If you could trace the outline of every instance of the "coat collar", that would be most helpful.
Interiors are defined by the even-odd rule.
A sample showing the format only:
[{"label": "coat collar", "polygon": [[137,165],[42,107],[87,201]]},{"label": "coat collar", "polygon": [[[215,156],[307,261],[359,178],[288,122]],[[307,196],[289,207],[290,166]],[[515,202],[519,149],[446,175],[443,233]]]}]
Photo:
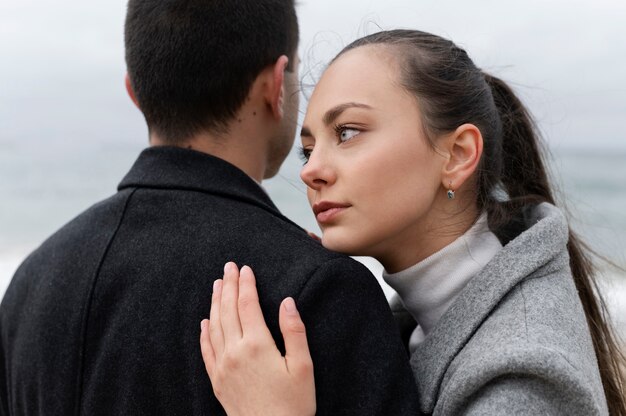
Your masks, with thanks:
[{"label": "coat collar", "polygon": [[218,195],[255,205],[300,228],[294,223],[282,215],[268,195],[259,184],[237,167],[221,159],[211,155],[193,150],[176,147],[164,146],[154,146],[143,150],[129,172],[117,187],[119,191],[130,187],[165,189],[179,189],[202,192]]},{"label": "coat collar", "polygon": [[[528,229],[508,244],[467,284],[453,304],[444,314],[427,338],[420,344],[411,356],[411,363],[416,379],[422,411],[428,414],[433,412],[444,375],[452,361],[501,300],[520,282],[537,270],[544,267],[543,274],[562,266],[561,262],[553,260],[564,252],[569,235],[567,223],[561,212],[551,204],[543,203],[528,210],[524,216]],[[396,300],[392,306],[395,316],[402,316],[401,304]]]}]

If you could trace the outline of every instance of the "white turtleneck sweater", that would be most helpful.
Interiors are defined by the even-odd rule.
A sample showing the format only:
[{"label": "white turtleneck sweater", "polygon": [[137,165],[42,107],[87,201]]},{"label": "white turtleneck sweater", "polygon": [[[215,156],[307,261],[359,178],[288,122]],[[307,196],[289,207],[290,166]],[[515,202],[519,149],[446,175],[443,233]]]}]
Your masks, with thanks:
[{"label": "white turtleneck sweater", "polygon": [[390,274],[384,271],[383,278],[398,294],[407,310],[419,324],[412,334],[409,343],[409,349],[411,353],[419,343],[423,341],[471,278],[479,272],[495,255],[503,247],[497,237],[488,229],[487,217],[484,212],[476,222],[467,232],[445,247],[413,266],[397,273]]}]

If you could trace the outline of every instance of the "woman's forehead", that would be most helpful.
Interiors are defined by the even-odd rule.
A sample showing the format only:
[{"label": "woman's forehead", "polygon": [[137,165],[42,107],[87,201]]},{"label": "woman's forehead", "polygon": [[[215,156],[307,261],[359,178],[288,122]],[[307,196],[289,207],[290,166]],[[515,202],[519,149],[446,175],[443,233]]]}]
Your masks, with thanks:
[{"label": "woman's forehead", "polygon": [[[369,46],[364,46],[346,52],[334,61],[325,71],[312,94],[309,106],[321,104],[334,106],[339,103],[333,100],[344,101],[361,101],[365,99],[374,99],[378,95],[390,92],[394,86],[399,86],[398,77],[399,71],[394,59],[387,53],[381,53],[379,47]],[[332,100],[332,104],[327,101]]]}]

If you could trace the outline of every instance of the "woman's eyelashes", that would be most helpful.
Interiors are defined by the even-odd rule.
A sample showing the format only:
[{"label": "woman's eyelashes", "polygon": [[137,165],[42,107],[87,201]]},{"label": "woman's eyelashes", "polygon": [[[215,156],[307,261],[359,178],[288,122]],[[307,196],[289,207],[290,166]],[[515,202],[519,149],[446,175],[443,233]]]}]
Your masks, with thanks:
[{"label": "woman's eyelashes", "polygon": [[310,157],[312,150],[312,149],[305,148],[301,146],[299,146],[298,151],[298,155],[302,162],[305,164],[307,163]]},{"label": "woman's eyelashes", "polygon": [[359,134],[360,130],[354,127],[343,124],[334,125],[334,129],[336,133],[337,137],[340,142],[346,142]]}]

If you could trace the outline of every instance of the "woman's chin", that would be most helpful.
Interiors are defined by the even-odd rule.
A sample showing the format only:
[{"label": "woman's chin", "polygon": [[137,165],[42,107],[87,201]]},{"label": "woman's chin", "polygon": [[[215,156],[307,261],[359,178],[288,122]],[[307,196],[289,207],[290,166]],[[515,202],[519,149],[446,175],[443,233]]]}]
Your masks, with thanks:
[{"label": "woman's chin", "polygon": [[334,235],[330,232],[326,232],[322,234],[321,241],[322,244],[326,249],[344,254],[351,256],[362,256],[362,250],[358,242],[353,239],[351,242],[349,238],[342,238],[339,236]]}]

